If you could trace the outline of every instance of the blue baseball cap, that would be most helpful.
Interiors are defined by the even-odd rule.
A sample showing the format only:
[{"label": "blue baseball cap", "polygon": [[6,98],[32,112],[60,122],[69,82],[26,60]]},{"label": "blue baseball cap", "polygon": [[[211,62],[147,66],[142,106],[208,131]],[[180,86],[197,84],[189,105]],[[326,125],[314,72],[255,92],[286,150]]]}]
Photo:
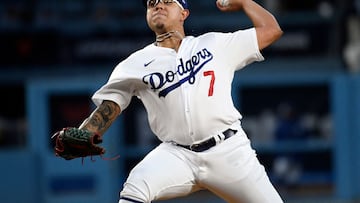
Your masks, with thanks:
[{"label": "blue baseball cap", "polygon": [[[183,9],[188,9],[188,5],[186,0],[172,0],[177,2],[176,3],[180,4]],[[147,4],[148,0],[143,0],[143,3],[146,8],[147,6]],[[155,1],[159,1],[160,3],[160,0],[152,0]]]},{"label": "blue baseball cap", "polygon": [[184,9],[188,9],[188,5],[186,0],[177,0],[182,6]]}]

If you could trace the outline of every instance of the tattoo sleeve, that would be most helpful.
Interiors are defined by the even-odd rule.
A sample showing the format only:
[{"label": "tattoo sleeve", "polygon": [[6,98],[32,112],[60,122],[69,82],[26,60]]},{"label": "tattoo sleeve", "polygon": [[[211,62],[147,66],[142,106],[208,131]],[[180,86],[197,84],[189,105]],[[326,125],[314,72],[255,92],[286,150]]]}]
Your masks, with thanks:
[{"label": "tattoo sleeve", "polygon": [[90,131],[99,133],[100,134],[104,134],[106,130],[110,127],[113,122],[117,117],[120,114],[121,110],[119,106],[114,102],[105,100],[101,105],[97,107],[87,119],[81,124],[79,128],[82,129],[86,129]]}]

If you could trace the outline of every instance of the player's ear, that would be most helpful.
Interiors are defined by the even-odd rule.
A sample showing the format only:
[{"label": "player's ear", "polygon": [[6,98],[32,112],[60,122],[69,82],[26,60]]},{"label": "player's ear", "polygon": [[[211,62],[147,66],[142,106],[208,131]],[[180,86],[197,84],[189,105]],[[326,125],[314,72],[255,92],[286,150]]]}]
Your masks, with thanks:
[{"label": "player's ear", "polygon": [[185,21],[190,14],[190,11],[187,9],[183,9],[181,13],[182,17],[182,21]]}]

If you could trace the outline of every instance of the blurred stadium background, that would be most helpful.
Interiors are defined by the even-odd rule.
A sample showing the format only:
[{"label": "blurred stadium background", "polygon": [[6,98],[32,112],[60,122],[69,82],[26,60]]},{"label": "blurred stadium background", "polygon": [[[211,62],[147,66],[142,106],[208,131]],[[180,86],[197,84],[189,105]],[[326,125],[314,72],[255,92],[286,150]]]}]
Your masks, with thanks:
[{"label": "blurred stadium background", "polygon": [[[64,161],[54,157],[49,139],[52,133],[65,126],[78,126],[94,107],[90,100],[92,93],[104,83],[114,66],[132,52],[153,41],[154,37],[147,27],[145,20],[145,10],[139,0],[0,0],[0,182],[0,202],[5,203],[104,203],[117,202],[118,193],[130,168],[158,143],[150,131],[142,104],[135,98],[130,106],[110,129],[104,143],[110,156],[120,154],[121,158],[114,161],[106,161],[96,158],[94,162],[87,159],[82,166],[81,160]],[[259,159],[267,168],[271,178],[287,203],[351,203],[360,202],[360,75],[360,0],[258,0],[260,4],[270,10],[277,18],[285,33],[277,43],[263,52],[267,61],[251,65],[237,73],[233,93],[235,103],[244,116],[243,125],[258,152]],[[242,13],[221,13],[215,7],[215,0],[189,0],[191,15],[186,23],[187,35],[195,35],[210,31],[234,31],[252,25]],[[218,203],[223,202],[207,192],[200,192],[185,198],[165,202],[197,202]]]}]

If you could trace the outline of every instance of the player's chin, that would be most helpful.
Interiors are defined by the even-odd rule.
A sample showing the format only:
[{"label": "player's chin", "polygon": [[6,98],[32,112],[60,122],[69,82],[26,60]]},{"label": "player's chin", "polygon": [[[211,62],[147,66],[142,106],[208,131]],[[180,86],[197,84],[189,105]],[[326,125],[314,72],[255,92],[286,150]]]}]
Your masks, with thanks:
[{"label": "player's chin", "polygon": [[165,20],[163,16],[155,16],[151,18],[151,24],[153,24],[155,26],[159,24],[160,24],[160,25],[165,23]]},{"label": "player's chin", "polygon": [[161,30],[163,30],[165,28],[165,24],[163,22],[159,22],[160,21],[156,22],[153,22],[148,24],[152,31],[153,30],[155,32]]}]

